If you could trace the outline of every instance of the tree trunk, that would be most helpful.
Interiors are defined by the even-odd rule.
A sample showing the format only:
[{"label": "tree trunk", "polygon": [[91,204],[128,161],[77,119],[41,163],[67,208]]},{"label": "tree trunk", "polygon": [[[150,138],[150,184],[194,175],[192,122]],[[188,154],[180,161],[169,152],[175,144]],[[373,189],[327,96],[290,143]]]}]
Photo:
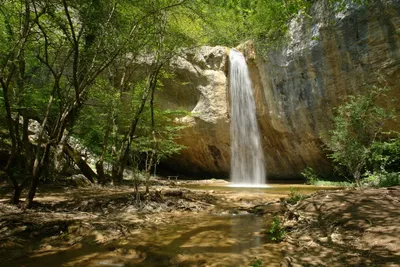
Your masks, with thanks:
[{"label": "tree trunk", "polygon": [[[10,154],[7,160],[7,163],[4,169],[5,173],[6,173],[7,177],[14,189],[14,193],[18,191],[19,186],[18,182],[13,175],[11,168],[11,167],[16,156],[17,149],[14,127],[11,112],[11,108],[8,95],[8,85],[4,80],[0,80],[2,86],[4,103],[6,111],[6,120],[8,128],[11,141],[11,147]],[[12,197],[11,202],[13,204],[17,204],[15,200],[15,197]]]},{"label": "tree trunk", "polygon": [[131,123],[130,129],[128,133],[125,137],[121,146],[118,159],[113,167],[112,173],[113,175],[113,181],[118,182],[122,181],[123,176],[123,172],[126,166],[129,156],[130,149],[134,134],[140,118],[144,110],[145,105],[150,94],[156,87],[157,83],[158,75],[161,69],[162,64],[158,64],[152,73],[149,75],[146,89],[142,96],[141,102]]},{"label": "tree trunk", "polygon": [[35,162],[33,168],[33,172],[31,185],[25,203],[25,208],[31,208],[33,203],[33,199],[34,199],[39,182],[41,174],[44,169],[46,164],[48,163],[47,161],[49,157],[51,145],[48,143],[45,148],[41,161],[35,160]]},{"label": "tree trunk", "polygon": [[11,108],[8,93],[8,86],[2,79],[1,82],[3,90],[3,95],[4,103],[6,111],[6,120],[8,128],[11,141],[11,147],[10,156],[8,159],[5,169],[6,173],[8,171],[13,161],[16,156],[16,149],[17,147],[15,134],[13,122],[11,112]]},{"label": "tree trunk", "polygon": [[87,179],[93,183],[97,180],[98,180],[98,176],[90,167],[86,162],[86,161],[82,159],[81,154],[73,148],[68,144],[65,144],[63,148],[64,153],[66,153],[74,162],[79,168],[83,174]]},{"label": "tree trunk", "polygon": [[151,89],[150,107],[151,111],[151,126],[153,142],[152,143],[152,149],[150,157],[150,161],[148,165],[147,167],[146,165],[146,193],[149,193],[149,182],[151,175],[151,169],[154,163],[155,158],[157,150],[157,141],[155,129],[154,110],[154,99],[155,87],[154,85]]},{"label": "tree trunk", "polygon": [[14,186],[14,191],[11,202],[14,205],[18,205],[19,203],[20,197],[23,189],[22,186],[16,186],[15,188]]},{"label": "tree trunk", "polygon": [[98,183],[101,184],[105,184],[107,179],[106,178],[104,170],[103,159],[102,161],[101,159],[96,162],[96,170],[98,178]]},{"label": "tree trunk", "polygon": [[96,169],[98,177],[98,181],[100,184],[104,184],[106,181],[106,177],[104,171],[104,167],[103,162],[104,164],[104,158],[107,151],[108,143],[109,136],[111,132],[112,116],[110,111],[109,115],[110,114],[107,120],[106,132],[103,141],[103,146],[102,153],[99,160],[96,163]]},{"label": "tree trunk", "polygon": [[357,186],[360,187],[361,185],[361,180],[360,182],[361,174],[360,170],[357,169],[353,174],[353,176]]},{"label": "tree trunk", "polygon": [[22,138],[24,151],[25,155],[26,173],[29,174],[30,174],[32,160],[31,145],[29,141],[29,118],[26,116],[24,116],[23,119]]}]

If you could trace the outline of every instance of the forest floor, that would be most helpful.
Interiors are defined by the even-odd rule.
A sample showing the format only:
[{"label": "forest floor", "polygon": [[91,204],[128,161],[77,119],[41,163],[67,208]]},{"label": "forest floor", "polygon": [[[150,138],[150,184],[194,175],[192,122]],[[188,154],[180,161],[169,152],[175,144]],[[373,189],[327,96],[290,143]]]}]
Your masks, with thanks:
[{"label": "forest floor", "polygon": [[400,187],[390,187],[392,188],[331,191],[320,191],[313,194],[310,198],[300,201],[297,205],[291,206],[287,212],[285,225],[291,229],[286,239],[286,244],[283,250],[285,258],[283,266],[400,266]]},{"label": "forest floor", "polygon": [[[225,182],[221,180],[193,181],[173,181],[157,179],[151,181],[150,194],[144,194],[144,187],[140,188],[140,201],[136,196],[134,188],[131,182],[125,185],[104,187],[98,186],[81,187],[49,184],[40,186],[32,209],[26,210],[8,204],[10,196],[5,184],[0,189],[0,266],[59,266],[65,262],[63,266],[218,266],[216,258],[216,265],[208,265],[201,252],[189,256],[173,255],[178,253],[169,246],[161,247],[162,239],[169,240],[169,244],[179,244],[193,240],[192,236],[180,233],[179,227],[185,227],[184,231],[196,235],[202,232],[221,233],[221,241],[226,240],[231,230],[230,224],[224,219],[218,220],[230,215],[247,214],[254,206],[264,204],[269,201],[274,201],[288,194],[268,196],[261,192],[249,194],[239,192],[188,189],[184,186],[191,185],[195,187],[201,183],[211,184]],[[132,241],[133,238],[146,239],[162,253],[149,251],[146,243],[141,244],[138,240]],[[108,259],[93,263],[87,255],[93,255],[98,251]],[[164,227],[168,226],[164,237],[150,236],[149,233],[162,232]],[[274,249],[276,265],[281,261],[280,248]],[[118,258],[117,263],[109,262],[112,257]],[[147,262],[146,258],[152,257],[155,262]],[[202,246],[207,243],[203,240],[199,240]],[[136,246],[127,245],[128,240]],[[215,243],[215,236],[209,240]],[[247,263],[253,259],[250,254]],[[237,253],[239,257],[245,258],[245,256]],[[218,247],[210,248],[217,251]],[[256,229],[254,235],[259,235]],[[221,248],[227,245],[222,243]]]},{"label": "forest floor", "polygon": [[[202,184],[221,184],[222,180],[192,181],[171,181],[164,179],[152,180],[151,194],[144,194],[142,187],[139,201],[131,184],[103,187],[99,186],[79,187],[60,185],[41,185],[32,210],[24,210],[8,204],[9,195],[4,184],[0,186],[0,266],[196,266],[248,266],[255,256],[263,260],[262,266],[339,266],[398,266],[400,259],[400,188],[351,190],[319,191],[294,205],[290,205],[281,199],[288,196],[287,192],[268,194],[262,191],[244,191],[195,189]],[[277,244],[268,240],[267,234],[273,215],[278,215],[288,233],[284,242]],[[261,216],[249,217],[245,214],[256,214]],[[230,246],[236,242],[234,249]]]}]

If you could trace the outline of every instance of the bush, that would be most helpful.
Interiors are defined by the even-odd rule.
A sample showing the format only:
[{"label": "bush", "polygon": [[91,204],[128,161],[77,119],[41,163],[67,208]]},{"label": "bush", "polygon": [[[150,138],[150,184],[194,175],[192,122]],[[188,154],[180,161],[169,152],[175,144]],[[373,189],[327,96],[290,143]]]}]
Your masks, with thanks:
[{"label": "bush", "polygon": [[300,174],[306,179],[306,183],[310,185],[319,186],[329,186],[348,187],[353,187],[354,185],[355,184],[347,181],[332,181],[322,180],[315,172],[311,167],[308,167],[304,169],[304,171]]},{"label": "bush", "polygon": [[287,203],[292,204],[292,205],[297,203],[298,201],[303,200],[309,197],[308,196],[302,194],[296,189],[295,189],[291,188],[290,191],[289,196],[286,200]]},{"label": "bush", "polygon": [[271,240],[275,242],[279,242],[283,240],[286,234],[286,232],[281,224],[281,223],[278,217],[274,215],[273,219],[272,224],[269,230],[269,236]]},{"label": "bush", "polygon": [[373,87],[366,95],[348,96],[346,102],[337,108],[337,113],[333,120],[333,128],[329,133],[329,137],[327,146],[330,151],[329,158],[332,159],[335,166],[338,171],[344,170],[346,174],[350,174],[358,186],[361,185],[361,177],[367,166],[368,160],[371,156],[371,152],[374,146],[377,141],[377,137],[383,134],[382,130],[386,122],[395,118],[395,111],[377,105],[378,100],[391,100],[384,94],[390,89],[386,87],[381,88]]},{"label": "bush", "polygon": [[364,186],[381,187],[388,187],[400,185],[400,172],[389,172],[382,170],[382,171],[370,173],[368,171],[365,175],[365,179],[363,184]]},{"label": "bush", "polygon": [[256,258],[250,263],[249,267],[250,266],[255,267],[261,267],[262,265],[262,261]]},{"label": "bush", "polygon": [[400,133],[393,131],[383,133],[380,137],[381,141],[376,141],[373,145],[371,149],[370,157],[368,159],[368,165],[369,169],[375,172],[379,172],[383,170],[390,172],[400,172]]},{"label": "bush", "polygon": [[306,180],[306,183],[310,185],[314,185],[319,181],[319,177],[318,176],[315,172],[311,167],[306,167],[301,174]]}]

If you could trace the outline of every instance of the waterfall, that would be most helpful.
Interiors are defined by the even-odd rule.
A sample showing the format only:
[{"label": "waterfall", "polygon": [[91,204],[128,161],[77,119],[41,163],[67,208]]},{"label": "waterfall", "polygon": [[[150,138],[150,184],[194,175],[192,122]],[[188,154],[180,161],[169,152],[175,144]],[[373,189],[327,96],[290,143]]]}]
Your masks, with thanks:
[{"label": "waterfall", "polygon": [[236,50],[232,49],[230,53],[230,81],[231,115],[230,133],[231,139],[231,183],[246,186],[251,186],[264,185],[266,181],[263,150],[256,118],[256,112],[252,86],[246,62],[243,54]]}]

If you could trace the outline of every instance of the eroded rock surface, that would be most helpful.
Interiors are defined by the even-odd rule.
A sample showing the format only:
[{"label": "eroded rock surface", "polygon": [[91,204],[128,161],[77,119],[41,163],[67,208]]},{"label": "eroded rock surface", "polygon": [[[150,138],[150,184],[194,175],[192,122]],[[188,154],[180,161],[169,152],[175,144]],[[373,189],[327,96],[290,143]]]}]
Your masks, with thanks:
[{"label": "eroded rock surface", "polygon": [[[315,2],[310,12],[311,17],[300,15],[290,23],[290,32],[288,41],[280,48],[263,55],[255,53],[254,47],[249,43],[239,47],[246,55],[254,88],[259,122],[262,133],[267,173],[270,178],[296,178],[308,166],[326,174],[331,173],[331,165],[326,159],[323,144],[330,126],[330,121],[334,108],[341,103],[346,95],[365,91],[370,85],[378,84],[378,77],[383,78],[392,89],[391,95],[400,99],[400,5],[400,1],[390,0],[373,0],[368,7],[348,6],[342,12],[333,12],[326,0]],[[193,112],[193,117],[183,118],[192,126],[185,130],[180,142],[188,147],[180,155],[169,161],[167,165],[176,171],[202,175],[208,174],[228,176],[230,167],[229,128],[229,99],[227,73],[227,49],[222,47],[204,47],[175,60],[169,68],[175,73],[174,81],[165,81],[166,88],[160,97],[165,105],[171,108],[181,107]],[[390,125],[391,129],[400,130],[400,123]]]},{"label": "eroded rock surface", "polygon": [[230,161],[230,146],[228,108],[227,80],[226,69],[227,60],[225,47],[202,47],[198,49],[187,51],[181,56],[173,59],[169,67],[174,74],[172,78],[163,80],[166,89],[157,96],[160,101],[165,108],[174,108],[184,109],[191,112],[191,115],[180,119],[190,126],[182,131],[182,137],[178,142],[188,147],[179,155],[168,161],[168,167],[179,172],[226,175],[229,171]]},{"label": "eroded rock surface", "polygon": [[[290,35],[287,45],[264,56],[254,56],[251,46],[245,49],[248,59],[257,98],[259,120],[263,134],[267,168],[270,175],[291,176],[299,174],[307,165],[323,173],[330,173],[330,165],[326,160],[322,146],[326,137],[334,107],[338,106],[346,95],[358,93],[364,91],[370,86],[377,83],[380,76],[392,87],[391,96],[400,98],[400,38],[398,30],[400,26],[400,1],[382,0],[384,1],[372,1],[369,7],[348,6],[343,12],[334,13],[328,6],[328,1],[317,1],[310,12],[313,19],[301,15],[290,23]],[[400,129],[399,123],[391,125],[391,129]]]}]

